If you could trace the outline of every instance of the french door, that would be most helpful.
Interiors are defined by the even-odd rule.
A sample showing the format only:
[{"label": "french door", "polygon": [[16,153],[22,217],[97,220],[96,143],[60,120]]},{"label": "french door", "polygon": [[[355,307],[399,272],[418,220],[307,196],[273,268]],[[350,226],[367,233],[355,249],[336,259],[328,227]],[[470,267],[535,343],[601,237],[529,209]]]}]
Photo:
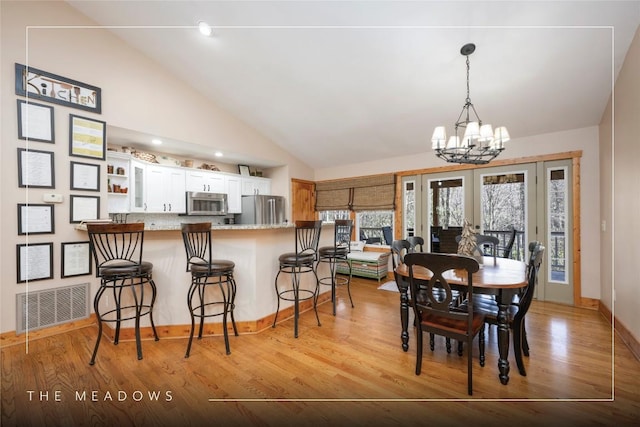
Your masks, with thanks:
[{"label": "french door", "polygon": [[459,235],[465,219],[469,220],[479,233],[497,236],[502,247],[507,243],[512,226],[517,230],[511,254],[512,258],[527,261],[529,256],[528,242],[539,239],[546,248],[545,257],[538,278],[537,299],[573,304],[573,291],[571,270],[572,260],[572,244],[570,232],[572,228],[571,181],[571,160],[485,168],[403,177],[403,205],[409,209],[404,209],[403,237],[413,234],[422,236],[429,251],[451,253],[457,250],[455,236]]}]

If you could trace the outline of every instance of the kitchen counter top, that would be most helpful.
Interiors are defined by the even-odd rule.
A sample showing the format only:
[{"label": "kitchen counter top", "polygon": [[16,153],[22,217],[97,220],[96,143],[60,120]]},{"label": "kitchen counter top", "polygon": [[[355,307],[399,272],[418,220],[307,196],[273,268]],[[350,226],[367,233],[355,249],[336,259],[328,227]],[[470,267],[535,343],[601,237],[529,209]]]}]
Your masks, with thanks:
[{"label": "kitchen counter top", "polygon": [[[261,230],[284,229],[296,228],[294,223],[285,223],[283,224],[220,224],[222,225],[213,224],[211,228],[213,231],[220,230]],[[181,223],[177,223],[171,224],[150,222],[145,224],[145,231],[181,231]],[[86,223],[81,223],[76,226],[76,229],[86,231]],[[196,221],[184,221],[187,222],[198,222]]]},{"label": "kitchen counter top", "polygon": [[[218,225],[214,224],[211,228],[213,231],[218,230],[260,230],[283,229],[295,228],[295,224],[289,223],[283,224],[228,224]],[[164,231],[181,230],[181,224],[161,224],[149,223],[145,225],[145,231]],[[187,222],[198,222],[196,221],[184,221]]]}]

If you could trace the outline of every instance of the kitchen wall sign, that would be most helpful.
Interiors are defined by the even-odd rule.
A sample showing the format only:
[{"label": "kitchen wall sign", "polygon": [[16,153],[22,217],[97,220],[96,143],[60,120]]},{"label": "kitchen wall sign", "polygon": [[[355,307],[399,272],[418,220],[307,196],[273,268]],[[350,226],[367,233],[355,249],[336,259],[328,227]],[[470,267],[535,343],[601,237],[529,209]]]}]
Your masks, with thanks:
[{"label": "kitchen wall sign", "polygon": [[17,95],[25,96],[46,101],[101,114],[101,89],[97,87],[31,67],[16,63],[15,66],[15,90]]}]

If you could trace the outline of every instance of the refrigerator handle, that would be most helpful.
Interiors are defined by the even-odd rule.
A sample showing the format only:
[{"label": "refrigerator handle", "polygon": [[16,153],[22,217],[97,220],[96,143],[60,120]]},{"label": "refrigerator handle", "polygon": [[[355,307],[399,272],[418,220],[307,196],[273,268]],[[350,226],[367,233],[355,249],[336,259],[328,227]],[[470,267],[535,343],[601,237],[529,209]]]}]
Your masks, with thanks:
[{"label": "refrigerator handle", "polygon": [[268,199],[269,205],[269,214],[270,212],[269,224],[274,224],[276,219],[275,200],[276,199]]}]

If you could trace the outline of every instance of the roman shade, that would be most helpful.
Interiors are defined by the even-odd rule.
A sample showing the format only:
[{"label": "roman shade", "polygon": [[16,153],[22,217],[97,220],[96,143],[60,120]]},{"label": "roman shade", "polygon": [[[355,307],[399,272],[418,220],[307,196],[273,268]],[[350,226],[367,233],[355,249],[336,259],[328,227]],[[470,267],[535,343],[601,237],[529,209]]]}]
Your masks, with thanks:
[{"label": "roman shade", "polygon": [[344,181],[332,181],[330,182],[319,182],[315,184],[316,190],[316,211],[331,210],[349,210],[350,208],[352,190],[348,183]]},{"label": "roman shade", "polygon": [[316,183],[316,210],[343,210],[350,209],[355,211],[378,210],[393,210],[395,206],[395,174],[379,175]]}]

